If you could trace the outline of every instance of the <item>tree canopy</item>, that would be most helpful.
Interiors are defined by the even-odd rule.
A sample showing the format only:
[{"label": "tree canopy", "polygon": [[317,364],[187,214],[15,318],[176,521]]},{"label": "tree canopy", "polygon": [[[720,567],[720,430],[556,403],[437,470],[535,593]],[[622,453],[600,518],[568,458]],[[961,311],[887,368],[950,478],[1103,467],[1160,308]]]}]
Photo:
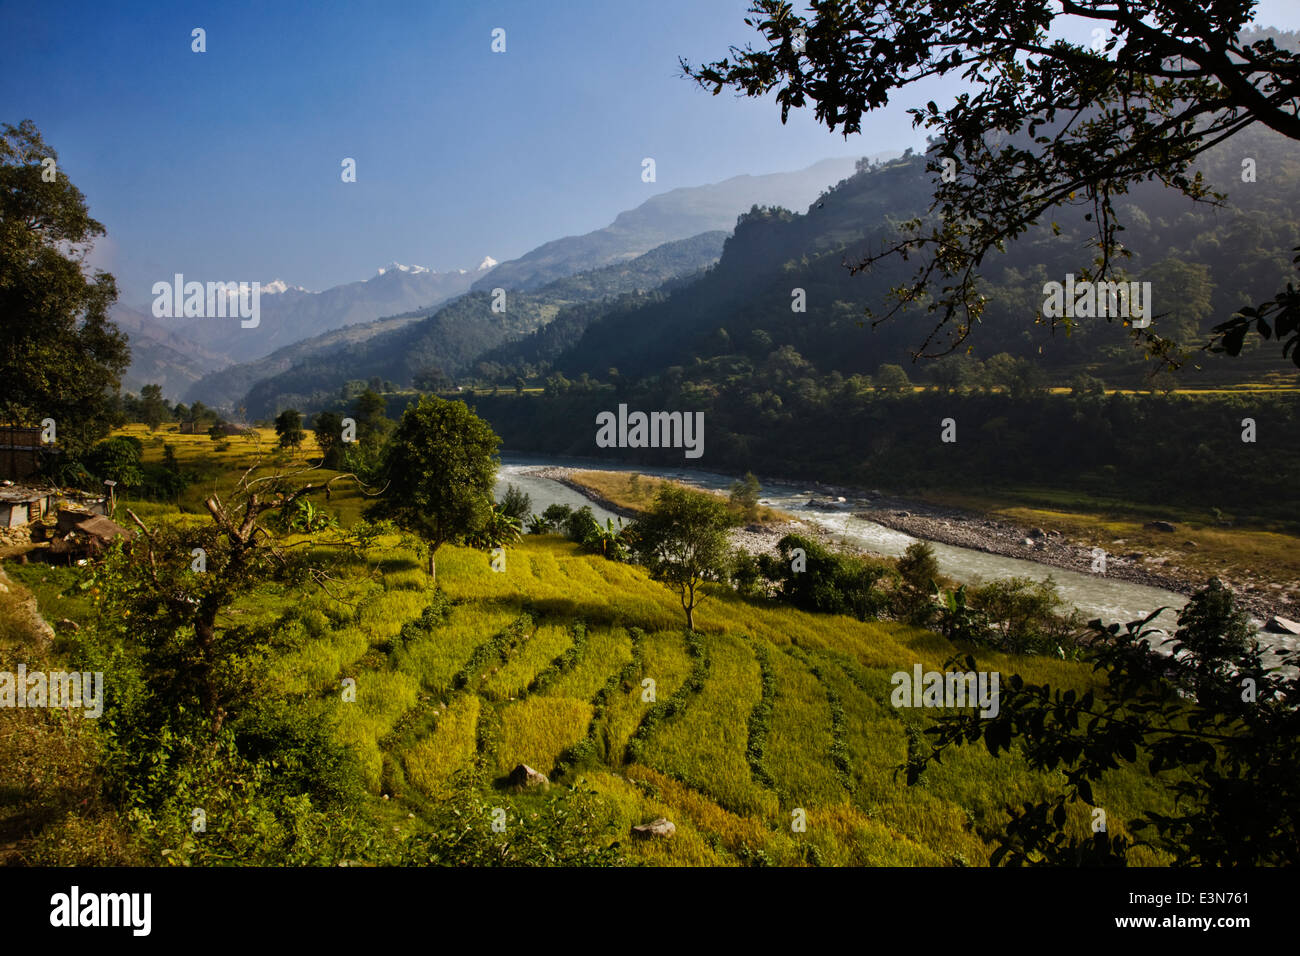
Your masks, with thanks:
[{"label": "tree canopy", "polygon": [[56,152],[45,143],[33,122],[25,119],[17,128],[6,123],[0,129],[0,318],[0,419],[9,424],[35,425],[47,418],[55,420],[57,442],[74,459],[111,430],[119,380],[130,359],[126,338],[106,315],[117,294],[115,279],[103,270],[86,276],[84,258],[96,238],[105,234],[104,226],[90,216],[85,198],[58,166]]},{"label": "tree canopy", "polygon": [[728,533],[737,520],[724,501],[708,494],[665,484],[660,487],[653,508],[635,524],[636,549],[639,557],[654,578],[663,582],[679,594],[689,630],[694,630],[693,612],[703,597],[703,583],[724,577],[731,558]]},{"label": "tree canopy", "polygon": [[436,575],[435,553],[443,544],[476,534],[489,523],[493,504],[492,494],[498,465],[496,455],[500,440],[489,425],[462,402],[424,396],[407,408],[386,449],[381,470],[387,485],[381,498],[367,510],[367,517],[393,520],[398,526],[421,536],[429,544],[429,568],[431,577]]}]

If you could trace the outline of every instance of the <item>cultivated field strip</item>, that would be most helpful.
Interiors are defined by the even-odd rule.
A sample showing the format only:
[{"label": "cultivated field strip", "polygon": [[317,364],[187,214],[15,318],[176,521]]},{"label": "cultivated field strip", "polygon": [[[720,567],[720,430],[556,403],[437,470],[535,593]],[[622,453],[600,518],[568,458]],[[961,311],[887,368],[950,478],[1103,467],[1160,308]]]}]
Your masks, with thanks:
[{"label": "cultivated field strip", "polygon": [[[499,780],[520,762],[546,773],[559,785],[595,789],[619,831],[663,814],[679,827],[671,841],[630,841],[629,853],[649,863],[984,864],[995,832],[1005,822],[1007,799],[1034,800],[1060,786],[1050,775],[1031,772],[1015,754],[995,761],[979,748],[962,748],[928,771],[919,786],[904,787],[899,771],[932,715],[891,707],[889,674],[917,664],[942,670],[955,649],[939,636],[909,626],[811,614],[712,592],[697,613],[699,632],[685,633],[675,595],[635,567],[604,561],[555,538],[526,538],[508,552],[507,572],[493,573],[482,552],[447,546],[439,552],[439,581],[453,604],[447,620],[420,623],[433,594],[418,554],[392,537],[328,597],[314,593],[281,609],[291,649],[280,662],[285,678],[301,692],[335,698],[342,677],[357,679],[356,704],[337,704],[339,738],[355,749],[372,792],[407,791],[417,801],[444,797],[461,771],[476,767],[486,780]],[[980,667],[1015,669],[1028,679],[1089,681],[1065,662],[984,654]],[[1130,772],[1098,788],[1118,814],[1144,796],[1144,784]],[[1071,825],[1086,830],[1086,808],[1071,809]],[[805,829],[791,825],[800,810]]]},{"label": "cultivated field strip", "polygon": [[773,817],[779,807],[776,795],[755,783],[747,756],[750,714],[761,698],[761,671],[750,644],[739,636],[725,635],[710,639],[708,672],[700,692],[676,715],[665,721],[651,734],[641,749],[641,761],[711,796],[720,806],[739,813]]}]

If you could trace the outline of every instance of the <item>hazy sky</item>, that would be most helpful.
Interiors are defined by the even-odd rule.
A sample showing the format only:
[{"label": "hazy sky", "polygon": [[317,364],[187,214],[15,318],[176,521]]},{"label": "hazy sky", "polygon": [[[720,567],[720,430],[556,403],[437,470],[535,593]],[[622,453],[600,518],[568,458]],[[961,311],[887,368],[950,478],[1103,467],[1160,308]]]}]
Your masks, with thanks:
[{"label": "hazy sky", "polygon": [[[743,24],[747,0],[496,0],[412,2],[20,3],[0,1],[0,121],[34,120],[108,232],[95,257],[118,276],[123,302],[149,302],[148,286],[179,271],[199,280],[284,280],[313,290],[368,277],[390,260],[442,269],[473,268],[486,254],[504,262],[548,240],[598,228],[657,192],[752,174],[800,168],[827,156],[857,156],[922,144],[903,108],[942,93],[935,85],[871,120],[865,134],[847,139],[816,127],[806,111],[782,127],[774,104],[709,94],[679,76],[678,55],[698,64],[757,36]],[[1300,1],[1265,0],[1258,19],[1288,29],[1300,29]],[[356,159],[357,183],[340,181],[343,158]],[[655,158],[657,182],[641,182],[642,158]],[[191,52],[194,27],[206,29],[207,53]],[[506,53],[491,52],[492,29],[506,30]]]}]

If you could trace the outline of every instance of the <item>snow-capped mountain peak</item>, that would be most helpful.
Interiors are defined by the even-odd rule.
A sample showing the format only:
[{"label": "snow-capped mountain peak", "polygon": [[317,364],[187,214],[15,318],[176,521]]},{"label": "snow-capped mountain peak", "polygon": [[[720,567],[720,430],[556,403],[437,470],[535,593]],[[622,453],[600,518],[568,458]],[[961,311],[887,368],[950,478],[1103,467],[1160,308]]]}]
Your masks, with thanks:
[{"label": "snow-capped mountain peak", "polygon": [[485,256],[478,266],[476,271],[482,272],[493,268],[499,264],[498,261],[489,256]]},{"label": "snow-capped mountain peak", "polygon": [[299,286],[291,286],[279,278],[270,282],[261,284],[260,291],[263,294],[273,294],[284,293],[288,291],[307,292],[306,288]]},{"label": "snow-capped mountain peak", "polygon": [[424,273],[428,273],[433,271],[425,267],[404,265],[396,262],[393,262],[386,266],[379,268],[378,273],[381,276],[389,272],[401,272],[414,275]]}]

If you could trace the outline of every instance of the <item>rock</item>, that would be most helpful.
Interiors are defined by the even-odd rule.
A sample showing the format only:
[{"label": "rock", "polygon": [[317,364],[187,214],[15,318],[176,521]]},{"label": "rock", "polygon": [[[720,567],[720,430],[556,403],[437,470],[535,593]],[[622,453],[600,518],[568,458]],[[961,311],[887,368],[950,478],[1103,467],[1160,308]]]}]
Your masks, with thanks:
[{"label": "rock", "polygon": [[1265,625],[1265,630],[1274,633],[1281,633],[1293,635],[1300,635],[1300,624],[1285,618],[1280,617],[1275,615],[1268,620]]},{"label": "rock", "polygon": [[869,499],[877,499],[883,497],[882,493],[878,490],[869,490],[866,495]]},{"label": "rock", "polygon": [[1139,552],[1131,552],[1122,556],[1127,560],[1138,562],[1143,561],[1143,554]]},{"label": "rock", "polygon": [[1176,526],[1169,522],[1161,520],[1158,520],[1147,523],[1146,528],[1171,533],[1177,530]]},{"label": "rock", "polygon": [[1061,537],[1061,533],[1057,530],[1048,530],[1046,533],[1048,537]]},{"label": "rock", "polygon": [[548,778],[543,774],[522,763],[515,767],[509,776],[508,781],[509,785],[522,788],[532,788],[549,784]]},{"label": "rock", "polygon": [[1198,548],[1198,544],[1194,541],[1190,540],[1183,541],[1183,547],[1191,549],[1195,549]]},{"label": "rock", "polygon": [[1035,540],[1029,537],[1024,537],[1021,542],[1024,547],[1033,549],[1035,546]]},{"label": "rock", "polygon": [[894,512],[894,517],[909,518],[912,516],[910,512],[906,511],[898,511]]},{"label": "rock", "polygon": [[662,816],[647,824],[637,825],[632,828],[632,835],[645,839],[656,838],[667,838],[675,835],[676,825]]},{"label": "rock", "polygon": [[1036,527],[1029,530],[1028,536],[1035,539],[1044,537],[1045,533],[1043,529]]}]

